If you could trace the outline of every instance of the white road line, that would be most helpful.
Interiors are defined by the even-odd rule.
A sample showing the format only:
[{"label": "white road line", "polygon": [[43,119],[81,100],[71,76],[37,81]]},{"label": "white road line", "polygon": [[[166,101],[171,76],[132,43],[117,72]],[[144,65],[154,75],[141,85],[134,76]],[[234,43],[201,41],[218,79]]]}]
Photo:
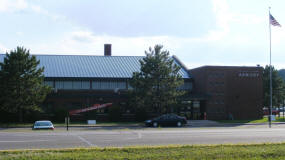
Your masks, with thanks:
[{"label": "white road line", "polygon": [[[124,139],[128,140],[134,140],[141,139],[142,138],[142,134],[139,132],[130,132],[135,134],[138,136],[136,137],[129,137],[131,138],[128,137]],[[123,132],[122,135],[124,134]]]},{"label": "white road line", "polygon": [[82,137],[78,135],[77,136],[80,140],[84,142],[90,146],[97,146],[93,144]]},{"label": "white road line", "polygon": [[138,138],[141,139],[142,137],[142,135],[139,131],[138,133]]}]

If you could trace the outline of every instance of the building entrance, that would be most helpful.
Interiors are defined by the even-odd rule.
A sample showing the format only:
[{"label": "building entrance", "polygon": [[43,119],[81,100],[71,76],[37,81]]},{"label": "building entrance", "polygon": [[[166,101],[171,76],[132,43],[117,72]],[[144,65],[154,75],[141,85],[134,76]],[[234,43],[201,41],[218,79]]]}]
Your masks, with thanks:
[{"label": "building entrance", "polygon": [[191,108],[191,116],[192,114],[191,119],[194,120],[200,120],[201,118],[200,106],[200,102],[198,101],[193,101]]}]

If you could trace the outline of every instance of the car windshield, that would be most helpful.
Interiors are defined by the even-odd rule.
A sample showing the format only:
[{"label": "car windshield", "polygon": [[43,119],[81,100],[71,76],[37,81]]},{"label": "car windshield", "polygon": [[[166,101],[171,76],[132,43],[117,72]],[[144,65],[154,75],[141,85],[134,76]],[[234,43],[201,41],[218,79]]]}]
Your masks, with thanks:
[{"label": "car windshield", "polygon": [[51,126],[53,124],[50,122],[37,122],[36,121],[35,126]]},{"label": "car windshield", "polygon": [[168,119],[174,119],[178,117],[177,115],[173,114],[166,114],[159,117],[153,119],[155,120],[159,120]]}]

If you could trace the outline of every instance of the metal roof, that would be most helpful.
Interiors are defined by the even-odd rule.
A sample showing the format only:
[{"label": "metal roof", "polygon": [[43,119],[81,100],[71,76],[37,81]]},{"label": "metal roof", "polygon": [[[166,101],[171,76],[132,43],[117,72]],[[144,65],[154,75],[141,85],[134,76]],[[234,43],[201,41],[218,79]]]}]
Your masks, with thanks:
[{"label": "metal roof", "polygon": [[[139,61],[145,57],[143,56],[104,56],[72,55],[35,55],[38,60],[40,60],[40,67],[44,66],[44,77],[54,77],[58,78],[62,77],[75,78],[131,78],[133,73],[140,71],[140,65]],[[179,74],[184,78],[190,78],[187,72],[187,68],[181,67]],[[0,54],[0,62],[4,62],[3,61],[5,54]],[[174,61],[177,65],[181,65],[175,59],[174,57]]]}]

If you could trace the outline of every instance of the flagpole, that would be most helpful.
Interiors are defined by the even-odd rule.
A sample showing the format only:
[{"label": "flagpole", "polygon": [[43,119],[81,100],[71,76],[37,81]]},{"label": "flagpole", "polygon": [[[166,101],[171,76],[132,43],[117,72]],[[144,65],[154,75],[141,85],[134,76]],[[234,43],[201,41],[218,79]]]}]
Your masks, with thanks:
[{"label": "flagpole", "polygon": [[269,128],[271,128],[271,124],[272,120],[271,121],[272,115],[272,73],[271,58],[271,30],[270,15],[271,15],[270,11],[271,7],[269,7],[269,31],[270,45],[270,49],[269,47],[270,51],[270,64],[269,68],[270,70],[270,74],[269,72],[270,76],[269,75],[270,79],[270,113],[269,124]]}]

